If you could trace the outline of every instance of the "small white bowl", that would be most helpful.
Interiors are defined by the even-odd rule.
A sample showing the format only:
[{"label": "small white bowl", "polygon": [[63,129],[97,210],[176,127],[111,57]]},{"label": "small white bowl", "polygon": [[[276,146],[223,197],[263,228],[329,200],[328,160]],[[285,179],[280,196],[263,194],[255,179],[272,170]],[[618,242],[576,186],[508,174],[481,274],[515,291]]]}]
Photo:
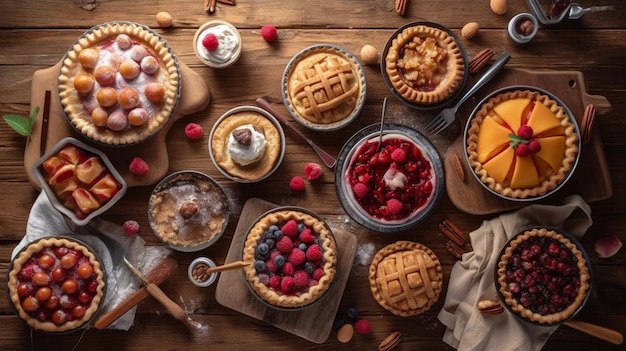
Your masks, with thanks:
[{"label": "small white bowl", "polygon": [[[237,28],[231,24],[227,22],[219,20],[210,20],[199,27],[194,36],[193,41],[193,46],[195,54],[200,60],[202,62],[208,66],[215,68],[226,68],[232,66],[241,56],[243,44],[240,34]],[[230,29],[229,33],[234,35],[234,37],[237,41],[236,47],[230,52],[230,56],[223,60],[217,59],[211,60],[204,51],[208,51],[203,46],[202,41],[205,36],[206,31],[214,27],[220,26],[221,25],[225,26]],[[219,45],[217,51],[220,51]],[[233,40],[233,37],[229,38]],[[222,42],[220,45],[224,45]]]},{"label": "small white bowl", "polygon": [[188,275],[189,279],[195,286],[200,287],[207,287],[213,284],[217,278],[218,274],[217,272],[211,273],[206,280],[199,281],[194,278],[193,271],[196,266],[200,264],[208,265],[207,266],[215,269],[216,265],[215,262],[209,258],[205,257],[199,257],[194,259],[189,266],[188,271]]}]

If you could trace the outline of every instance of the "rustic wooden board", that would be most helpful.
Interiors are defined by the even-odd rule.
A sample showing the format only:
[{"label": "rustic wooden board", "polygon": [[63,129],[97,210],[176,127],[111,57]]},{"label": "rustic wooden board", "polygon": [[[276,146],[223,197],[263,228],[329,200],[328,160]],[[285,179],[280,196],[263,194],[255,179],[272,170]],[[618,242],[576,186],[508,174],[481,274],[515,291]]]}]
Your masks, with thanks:
[{"label": "rustic wooden board", "polygon": [[[181,93],[178,106],[173,115],[164,127],[153,137],[137,145],[116,147],[110,147],[94,143],[75,130],[70,124],[63,110],[58,94],[58,76],[62,63],[62,59],[54,66],[36,71],[33,76],[31,88],[31,112],[35,106],[40,106],[40,111],[33,127],[33,131],[25,147],[24,166],[29,180],[35,187],[40,188],[32,173],[32,166],[41,156],[40,151],[42,119],[45,91],[50,89],[51,93],[50,113],[46,146],[46,150],[52,147],[60,140],[68,136],[72,136],[102,150],[110,159],[129,187],[151,185],[157,182],[166,175],[169,167],[169,161],[165,141],[166,135],[174,123],[185,116],[204,109],[210,103],[210,90],[202,77],[179,60],[181,79]],[[150,166],[151,172],[144,176],[133,175],[128,169],[131,159],[137,156],[142,157]]]},{"label": "rustic wooden board", "polygon": [[[337,243],[338,253],[338,265],[335,280],[323,298],[310,306],[297,311],[285,311],[272,308],[260,301],[250,290],[246,284],[242,270],[226,271],[221,273],[218,282],[215,295],[217,302],[224,306],[249,316],[266,322],[278,328],[316,343],[324,343],[329,335],[333,324],[327,322],[334,320],[346,284],[355,258],[357,241],[356,237],[352,234],[336,228],[332,228]],[[244,205],[225,263],[240,260],[246,234],[252,222],[265,212],[277,206],[257,198],[251,198]]]},{"label": "rustic wooden board", "polygon": [[[517,85],[526,85],[533,86],[547,90],[563,101],[570,109],[580,125],[586,104],[594,104],[599,114],[608,112],[612,107],[603,96],[590,95],[586,93],[584,79],[581,72],[573,71],[532,71],[507,68],[499,74],[475,96],[477,102],[492,91],[508,86]],[[491,214],[520,208],[528,203],[504,200],[488,192],[473,176],[465,160],[462,131],[459,136],[445,152],[444,162],[447,192],[452,203],[463,212],[478,215]],[[588,202],[600,201],[612,197],[613,189],[599,131],[595,128],[590,141],[582,146],[582,153],[577,168],[567,184],[555,194],[547,198],[543,202],[559,200],[570,194],[579,194]],[[466,120],[475,104],[467,104],[464,108],[459,111],[460,129],[464,128]],[[459,157],[463,166],[465,177],[464,182],[456,173],[454,163],[454,157]]]}]

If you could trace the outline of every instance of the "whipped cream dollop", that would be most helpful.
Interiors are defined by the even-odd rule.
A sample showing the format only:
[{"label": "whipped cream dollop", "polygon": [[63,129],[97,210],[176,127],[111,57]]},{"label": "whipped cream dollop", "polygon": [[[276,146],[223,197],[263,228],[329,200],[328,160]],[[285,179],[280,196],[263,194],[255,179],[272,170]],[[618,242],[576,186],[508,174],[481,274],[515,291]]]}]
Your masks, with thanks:
[{"label": "whipped cream dollop", "polygon": [[[256,129],[252,124],[248,124],[236,128],[228,137],[227,149],[230,156],[234,161],[240,165],[245,166],[256,162],[262,158],[266,147],[267,141],[264,134]],[[249,140],[242,141],[240,137],[239,139],[235,136],[239,133],[242,134],[244,133],[249,135]]]},{"label": "whipped cream dollop", "polygon": [[402,189],[407,181],[406,175],[398,171],[396,167],[390,167],[384,174],[383,178],[387,187],[394,191],[397,189]]},{"label": "whipped cream dollop", "polygon": [[[230,60],[235,54],[237,50],[236,50],[239,44],[239,39],[233,28],[227,25],[222,24],[208,28],[204,31],[197,41],[196,45],[197,47],[197,51],[205,60],[217,63],[224,63]],[[216,50],[210,51],[202,45],[203,38],[212,33],[217,37],[219,44]]]}]

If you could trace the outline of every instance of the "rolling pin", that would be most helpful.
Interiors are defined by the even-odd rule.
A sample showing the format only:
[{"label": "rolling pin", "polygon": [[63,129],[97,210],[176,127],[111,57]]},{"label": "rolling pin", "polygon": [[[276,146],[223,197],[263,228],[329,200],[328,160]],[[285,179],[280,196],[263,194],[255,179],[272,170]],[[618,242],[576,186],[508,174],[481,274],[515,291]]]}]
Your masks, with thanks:
[{"label": "rolling pin", "polygon": [[[105,329],[111,324],[144,299],[150,295],[146,288],[142,286],[125,300],[108,312],[98,317],[94,324],[95,328],[100,330]],[[177,262],[172,258],[166,257],[161,264],[160,264],[147,273],[148,279],[155,284],[159,285],[173,274],[177,268]]]}]

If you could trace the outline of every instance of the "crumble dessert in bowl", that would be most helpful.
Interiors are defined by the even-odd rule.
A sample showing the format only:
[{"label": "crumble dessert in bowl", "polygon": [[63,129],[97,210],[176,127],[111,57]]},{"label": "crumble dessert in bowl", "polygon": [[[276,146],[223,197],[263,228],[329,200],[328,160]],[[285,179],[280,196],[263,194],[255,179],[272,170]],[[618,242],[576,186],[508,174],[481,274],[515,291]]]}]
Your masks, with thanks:
[{"label": "crumble dessert in bowl", "polygon": [[66,54],[59,74],[59,94],[64,111],[72,127],[89,139],[110,146],[120,146],[139,143],[146,140],[161,130],[168,122],[179,102],[181,83],[180,71],[177,59],[165,40],[148,27],[132,22],[111,22],[95,26],[82,35]]},{"label": "crumble dessert in bowl", "polygon": [[281,125],[271,114],[260,108],[253,106],[239,106],[228,111],[219,118],[214,125],[209,136],[209,153],[214,164],[221,173],[232,180],[243,183],[257,182],[267,178],[277,170],[281,163],[284,156],[286,143],[284,132]]},{"label": "crumble dessert in bowl", "polygon": [[409,229],[422,221],[434,210],[445,190],[445,181],[443,164],[438,152],[432,143],[419,132],[400,124],[384,123],[382,142],[379,149],[380,131],[380,124],[371,125],[358,132],[349,139],[343,147],[338,158],[335,175],[336,192],[345,211],[354,221],[369,229],[381,232],[395,232]]},{"label": "crumble dessert in bowl", "polygon": [[169,175],[159,182],[153,190],[149,200],[148,209],[148,217],[151,228],[158,238],[174,250],[186,252],[194,252],[207,248],[216,242],[223,234],[228,224],[230,213],[229,200],[221,186],[212,178],[205,174],[194,171],[179,171]]},{"label": "crumble dessert in bowl", "polygon": [[80,226],[86,225],[93,219],[109,209],[124,196],[127,190],[127,184],[104,153],[73,138],[68,137],[61,140],[43,156],[33,164],[32,171],[54,208]]},{"label": "crumble dessert in bowl", "polygon": [[304,308],[320,300],[325,294],[335,279],[338,256],[336,241],[331,229],[318,215],[300,207],[278,207],[263,214],[251,225],[245,240],[242,256],[243,261],[254,263],[243,268],[244,279],[254,295],[267,305],[277,309],[292,310]]},{"label": "crumble dessert in bowl", "polygon": [[205,64],[210,67],[217,68],[226,68],[232,66],[239,58],[242,52],[242,40],[239,32],[236,27],[227,22],[219,20],[211,20],[199,27],[194,36],[193,41],[193,46],[196,56]]},{"label": "crumble dessert in bowl", "polygon": [[304,49],[294,56],[286,67],[283,76],[281,86],[283,101],[288,112],[299,124],[311,129],[321,131],[330,131],[339,129],[346,126],[358,117],[364,104],[366,95],[366,82],[363,68],[354,55],[342,47],[329,44],[317,44]]},{"label": "crumble dessert in bowl", "polygon": [[572,175],[580,157],[580,134],[576,120],[570,110],[557,98],[549,92],[535,87],[515,86],[500,89],[485,97],[472,112],[466,126],[464,135],[467,160],[472,173],[479,183],[492,194],[505,199],[517,201],[532,201],[544,198],[558,191]]},{"label": "crumble dessert in bowl", "polygon": [[522,231],[510,239],[502,250],[495,271],[495,283],[500,299],[510,312],[524,321],[547,326],[561,323],[573,317],[584,305],[590,294],[591,288],[591,264],[583,247],[573,236],[559,229],[540,227],[534,227]]},{"label": "crumble dessert in bowl", "polygon": [[398,99],[409,107],[420,109],[433,109],[442,107],[448,104],[459,96],[467,78],[468,62],[463,46],[454,33],[444,26],[430,22],[414,22],[402,26],[392,34],[385,45],[381,57],[381,68],[383,79],[391,93]]},{"label": "crumble dessert in bowl", "polygon": [[45,237],[28,244],[14,257],[8,269],[7,284],[9,301],[20,318],[30,327],[41,332],[58,333],[70,332],[87,326],[99,310],[105,294],[106,274],[94,250],[82,241],[68,237]]}]

